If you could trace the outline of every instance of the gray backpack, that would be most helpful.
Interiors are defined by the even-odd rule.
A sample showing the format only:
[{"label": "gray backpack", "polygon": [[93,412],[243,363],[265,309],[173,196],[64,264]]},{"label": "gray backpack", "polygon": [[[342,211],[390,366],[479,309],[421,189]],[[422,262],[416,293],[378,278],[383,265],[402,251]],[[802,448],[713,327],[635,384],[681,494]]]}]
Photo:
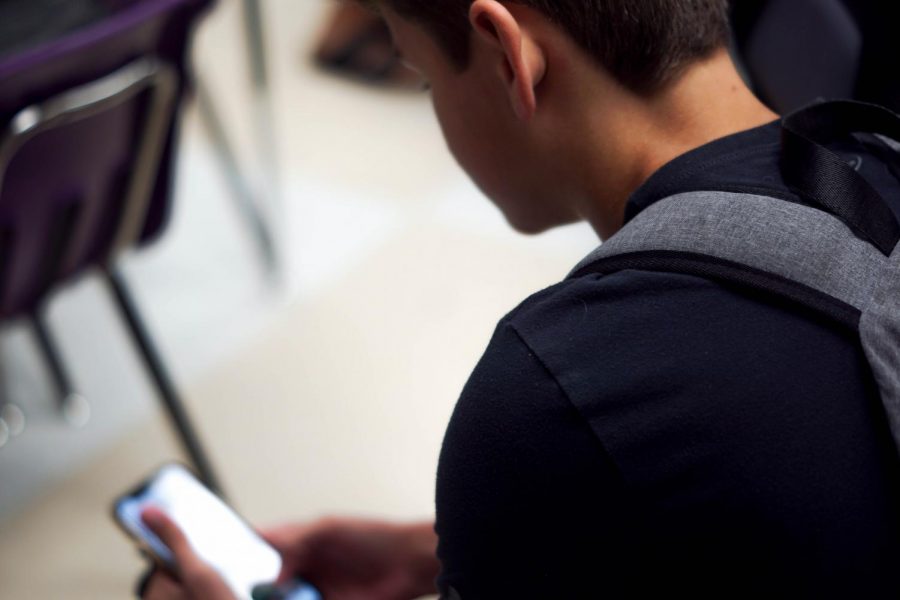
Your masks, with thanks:
[{"label": "gray backpack", "polygon": [[579,264],[569,278],[633,269],[690,274],[783,298],[829,318],[837,326],[846,327],[857,333],[875,378],[896,445],[900,448],[900,229],[896,217],[879,193],[858,173],[825,145],[855,133],[876,134],[885,149],[883,156],[899,182],[900,178],[900,117],[878,106],[846,101],[815,104],[783,119],[781,171],[791,190],[803,199],[804,204],[762,195],[713,191],[683,193],[664,199],[647,208]]}]

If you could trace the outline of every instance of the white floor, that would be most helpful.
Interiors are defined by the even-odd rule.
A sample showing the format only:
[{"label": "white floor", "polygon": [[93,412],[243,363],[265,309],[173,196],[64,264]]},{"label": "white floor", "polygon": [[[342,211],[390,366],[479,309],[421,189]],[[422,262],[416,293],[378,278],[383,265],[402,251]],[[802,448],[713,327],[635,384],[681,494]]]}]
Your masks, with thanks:
[{"label": "white floor", "polygon": [[[306,58],[326,3],[315,0],[265,0],[282,195],[266,206],[276,226],[281,258],[280,278],[273,283],[256,259],[253,242],[234,208],[203,131],[192,111],[185,129],[173,223],[161,242],[124,260],[124,268],[236,504],[255,523],[348,511],[402,518],[426,517],[431,513],[435,463],[443,428],[459,390],[490,336],[494,322],[528,294],[560,279],[597,242],[590,229],[578,225],[532,239],[511,232],[497,211],[471,186],[445,149],[425,96],[368,89],[317,73]],[[126,596],[140,564],[106,515],[112,497],[156,465],[176,455],[151,394],[99,282],[89,278],[57,296],[50,315],[79,386],[92,402],[93,416],[86,428],[75,431],[58,420],[46,378],[23,326],[4,331],[0,348],[9,396],[28,413],[28,429],[0,449],[0,598],[113,598]],[[196,50],[198,70],[213,90],[246,164],[259,174],[267,167],[254,149],[253,100],[243,68],[238,1],[225,0],[199,32]]]}]

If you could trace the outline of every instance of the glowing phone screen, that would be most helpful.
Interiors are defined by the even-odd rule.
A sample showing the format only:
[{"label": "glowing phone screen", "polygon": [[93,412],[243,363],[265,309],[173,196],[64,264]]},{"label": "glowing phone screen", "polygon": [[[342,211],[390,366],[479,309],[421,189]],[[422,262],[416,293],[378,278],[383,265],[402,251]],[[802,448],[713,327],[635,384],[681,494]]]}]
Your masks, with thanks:
[{"label": "glowing phone screen", "polygon": [[171,563],[172,555],[168,548],[142,524],[140,514],[146,507],[153,506],[163,511],[180,527],[199,556],[215,568],[240,600],[252,600],[252,589],[257,585],[271,583],[278,577],[282,564],[280,555],[235,514],[233,510],[201,484],[183,466],[169,465],[162,468],[150,483],[137,495],[124,498],[117,503],[116,510],[120,522],[139,538],[145,541],[160,559]]}]

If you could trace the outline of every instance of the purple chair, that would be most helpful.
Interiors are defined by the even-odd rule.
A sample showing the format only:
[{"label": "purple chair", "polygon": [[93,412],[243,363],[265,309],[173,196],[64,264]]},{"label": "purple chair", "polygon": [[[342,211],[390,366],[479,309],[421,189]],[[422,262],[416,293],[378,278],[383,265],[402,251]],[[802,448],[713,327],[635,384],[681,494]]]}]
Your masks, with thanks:
[{"label": "purple chair", "polygon": [[106,281],[181,440],[200,476],[216,490],[217,480],[159,356],[141,320],[122,275],[114,267],[122,250],[151,241],[163,230],[170,211],[174,150],[181,106],[189,87],[186,55],[194,25],[214,0],[91,0],[108,10],[103,18],[57,38],[0,60],[0,321],[24,317],[32,320],[39,345],[46,357],[64,410],[79,400],[42,314],[55,287],[90,270],[98,270]]}]

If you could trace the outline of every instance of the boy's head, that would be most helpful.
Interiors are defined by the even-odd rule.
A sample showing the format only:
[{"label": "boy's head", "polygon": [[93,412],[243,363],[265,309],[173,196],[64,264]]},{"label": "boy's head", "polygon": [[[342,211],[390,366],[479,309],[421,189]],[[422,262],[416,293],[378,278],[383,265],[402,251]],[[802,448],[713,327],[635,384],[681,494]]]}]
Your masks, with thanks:
[{"label": "boy's head", "polygon": [[727,0],[367,0],[379,8],[389,25],[399,54],[430,83],[434,107],[449,146],[456,159],[517,230],[533,233],[587,217],[604,238],[620,224],[628,189],[640,183],[624,161],[632,157],[623,144],[656,142],[652,120],[678,121],[686,111],[662,100],[687,79],[691,67],[719,54],[728,40]]},{"label": "boy's head", "polygon": [[[674,79],[685,66],[698,59],[705,57],[727,43],[729,32],[727,14],[728,0],[511,0],[516,4],[534,9],[565,32],[584,50],[627,87],[639,92],[652,92]],[[456,66],[465,69],[470,59],[472,26],[468,17],[473,0],[375,0],[380,4],[411,20],[418,22],[430,31]]]}]

